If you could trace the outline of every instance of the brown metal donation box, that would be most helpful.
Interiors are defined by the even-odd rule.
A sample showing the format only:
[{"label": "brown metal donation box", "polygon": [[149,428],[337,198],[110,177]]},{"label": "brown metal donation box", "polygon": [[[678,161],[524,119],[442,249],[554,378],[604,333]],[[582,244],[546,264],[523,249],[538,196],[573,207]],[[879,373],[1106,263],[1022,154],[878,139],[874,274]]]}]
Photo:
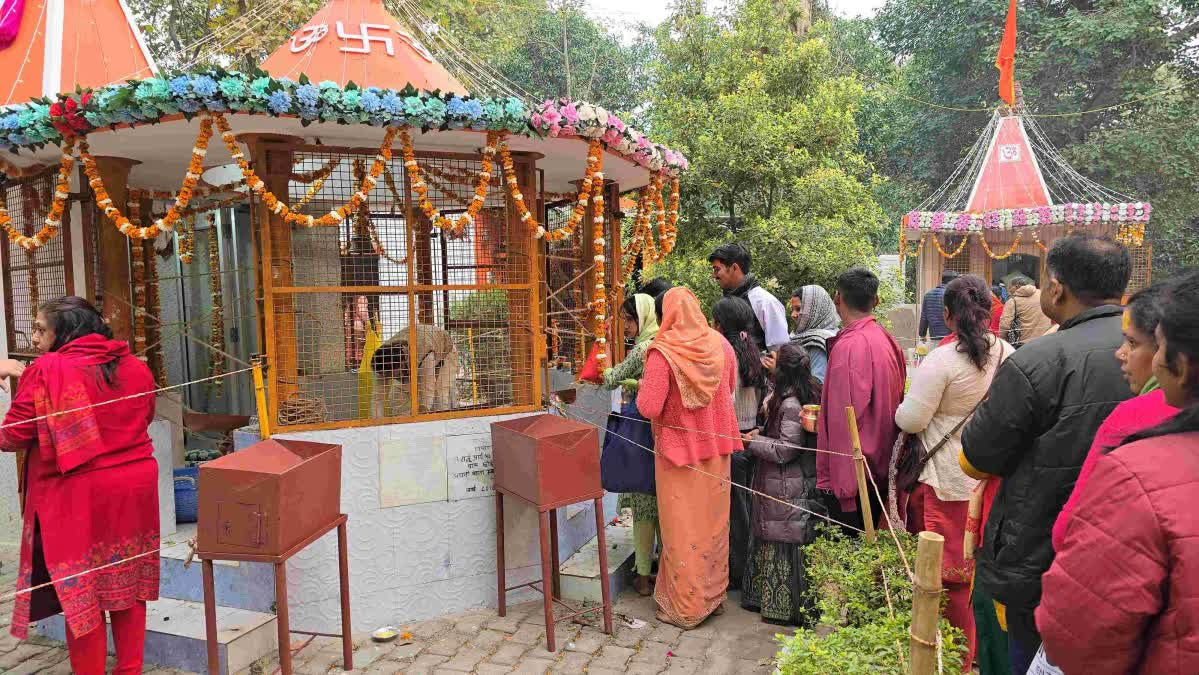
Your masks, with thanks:
[{"label": "brown metal donation box", "polygon": [[341,447],[337,445],[298,441],[269,439],[200,466],[199,474],[199,510],[197,548],[207,555],[219,557],[221,553],[271,555],[283,555],[340,516]]},{"label": "brown metal donation box", "polygon": [[[507,592],[528,586],[543,593],[547,651],[556,651],[554,622],[602,610],[605,632],[612,634],[612,616],[608,580],[607,548],[604,528],[603,491],[600,478],[600,450],[597,430],[594,426],[557,416],[541,414],[491,424],[496,512],[497,575],[498,614],[505,617]],[[578,610],[561,601],[557,527],[557,509],[582,501],[593,501],[598,544],[602,605]],[[538,509],[542,579],[511,587],[506,587],[504,524],[504,495],[516,497]],[[553,606],[555,602],[568,608],[573,613],[560,617],[554,617]]]}]

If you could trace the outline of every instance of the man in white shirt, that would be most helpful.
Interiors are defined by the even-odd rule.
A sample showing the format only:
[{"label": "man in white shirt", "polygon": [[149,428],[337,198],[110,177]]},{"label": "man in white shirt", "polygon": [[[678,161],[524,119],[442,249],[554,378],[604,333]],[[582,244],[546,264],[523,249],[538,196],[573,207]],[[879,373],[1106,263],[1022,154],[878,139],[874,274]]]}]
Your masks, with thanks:
[{"label": "man in white shirt", "polygon": [[742,244],[731,243],[719,246],[708,258],[713,270],[713,276],[726,297],[731,296],[747,300],[753,309],[758,325],[754,337],[760,349],[774,352],[789,342],[788,325],[784,305],[767,290],[761,287],[750,271],[752,256]]}]

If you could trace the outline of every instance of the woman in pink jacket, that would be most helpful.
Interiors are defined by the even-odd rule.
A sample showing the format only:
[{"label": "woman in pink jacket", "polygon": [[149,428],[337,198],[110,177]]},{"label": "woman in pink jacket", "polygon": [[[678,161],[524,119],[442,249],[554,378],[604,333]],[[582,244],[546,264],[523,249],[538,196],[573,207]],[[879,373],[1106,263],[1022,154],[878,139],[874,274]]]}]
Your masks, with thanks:
[{"label": "woman in pink jacket", "polygon": [[732,346],[707,324],[694,293],[684,288],[673,288],[656,299],[660,330],[649,347],[637,401],[638,410],[652,422],[655,441],[655,471],[662,549],[655,595],[658,619],[684,629],[695,628],[711,614],[721,612],[729,581],[730,454],[743,449],[733,404],[737,365]]},{"label": "woman in pink jacket", "polygon": [[1043,596],[1035,617],[1047,658],[1066,673],[1183,675],[1199,672],[1199,519],[1195,515],[1194,499],[1199,490],[1199,273],[1191,273],[1161,291],[1161,319],[1156,332],[1158,347],[1152,366],[1167,403],[1182,410],[1168,421],[1130,436],[1120,447],[1099,457],[1080,497],[1052,567],[1043,577]]}]

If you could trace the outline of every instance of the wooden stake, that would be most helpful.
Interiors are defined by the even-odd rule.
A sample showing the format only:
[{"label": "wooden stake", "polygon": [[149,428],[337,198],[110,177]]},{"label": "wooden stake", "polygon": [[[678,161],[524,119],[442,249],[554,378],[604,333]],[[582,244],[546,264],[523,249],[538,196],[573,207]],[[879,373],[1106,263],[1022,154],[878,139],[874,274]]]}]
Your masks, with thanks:
[{"label": "wooden stake", "polygon": [[860,506],[864,523],[866,540],[871,543],[875,542],[876,538],[872,508],[870,503],[865,470],[865,460],[861,447],[855,411],[852,406],[846,406],[847,421],[853,449],[854,468],[857,482]]},{"label": "wooden stake", "polygon": [[932,532],[924,531],[919,534],[915,573],[912,618],[910,637],[910,656],[913,675],[931,675],[937,671],[937,651],[936,644],[939,627],[941,591],[942,587],[941,572],[944,537]]}]

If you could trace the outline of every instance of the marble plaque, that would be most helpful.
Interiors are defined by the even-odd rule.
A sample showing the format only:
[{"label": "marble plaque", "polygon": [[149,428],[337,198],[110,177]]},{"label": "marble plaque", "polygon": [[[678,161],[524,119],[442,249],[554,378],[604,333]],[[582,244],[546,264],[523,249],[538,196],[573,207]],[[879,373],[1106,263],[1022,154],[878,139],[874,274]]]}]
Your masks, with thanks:
[{"label": "marble plaque", "polygon": [[449,480],[449,497],[450,501],[490,496],[494,495],[494,469],[492,464],[491,435],[489,433],[448,437],[447,459]]},{"label": "marble plaque", "polygon": [[380,444],[380,507],[385,508],[447,500],[448,491],[446,456],[446,439],[441,436],[415,436],[388,440]]}]

